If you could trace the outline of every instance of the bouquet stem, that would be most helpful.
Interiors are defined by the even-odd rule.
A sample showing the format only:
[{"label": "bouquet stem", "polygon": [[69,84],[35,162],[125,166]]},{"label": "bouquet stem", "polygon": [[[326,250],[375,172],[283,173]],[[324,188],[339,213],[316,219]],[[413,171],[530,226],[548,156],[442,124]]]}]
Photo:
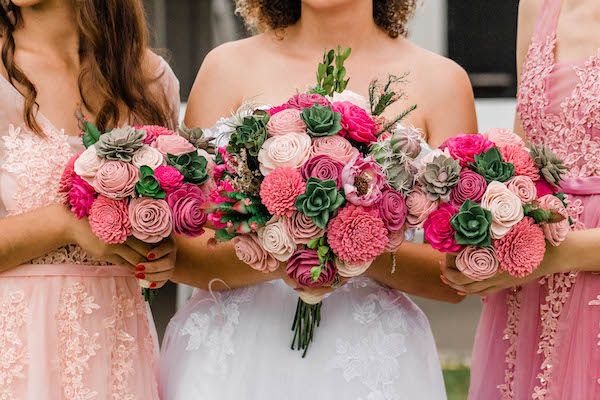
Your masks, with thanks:
[{"label": "bouquet stem", "polygon": [[142,288],[142,294],[146,302],[151,305],[158,294],[158,290],[156,289]]},{"label": "bouquet stem", "polygon": [[312,305],[299,298],[293,323],[292,330],[294,333],[291,349],[294,350],[303,351],[302,358],[305,358],[306,354],[314,336],[315,328],[320,326],[322,301]]}]

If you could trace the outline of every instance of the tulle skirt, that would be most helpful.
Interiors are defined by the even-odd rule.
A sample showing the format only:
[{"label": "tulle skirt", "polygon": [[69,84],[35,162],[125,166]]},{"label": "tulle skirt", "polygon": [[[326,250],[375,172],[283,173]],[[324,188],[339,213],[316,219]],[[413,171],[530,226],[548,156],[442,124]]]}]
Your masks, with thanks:
[{"label": "tulle skirt", "polygon": [[149,316],[149,309],[141,297],[138,284],[129,269],[114,266],[51,265],[23,265],[0,275],[0,398],[8,400],[111,400],[158,400],[155,364],[158,348],[153,324]]},{"label": "tulle skirt", "polygon": [[162,400],[272,400],[329,400],[333,399],[356,400],[440,400],[446,398],[438,356],[427,319],[417,306],[401,293],[382,287],[369,279],[361,278],[352,281],[324,300],[321,326],[317,328],[314,341],[303,360],[300,352],[291,350],[292,334],[291,329],[298,295],[281,281],[220,293],[198,291],[170,322],[162,347],[160,388]]}]

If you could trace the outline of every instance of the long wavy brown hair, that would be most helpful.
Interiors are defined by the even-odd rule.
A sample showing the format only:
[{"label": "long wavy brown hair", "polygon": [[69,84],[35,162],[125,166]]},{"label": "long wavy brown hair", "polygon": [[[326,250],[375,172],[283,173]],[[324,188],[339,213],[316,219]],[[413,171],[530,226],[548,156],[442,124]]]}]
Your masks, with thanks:
[{"label": "long wavy brown hair", "polygon": [[[283,29],[294,24],[300,19],[301,13],[301,0],[236,0],[237,11],[243,18],[250,29],[254,31],[276,30]],[[407,32],[406,24],[415,11],[418,0],[373,0],[373,16],[375,23],[391,37],[405,36]]]},{"label": "long wavy brown hair", "polygon": [[[148,42],[148,33],[142,0],[72,0],[76,11],[80,41],[79,53],[82,66],[78,81],[80,96],[84,107],[95,114],[95,122],[101,131],[117,126],[121,120],[123,108],[127,110],[127,118],[134,118],[144,123],[173,127],[169,117],[169,103],[163,90],[152,93],[148,86],[162,76],[149,76],[149,72],[142,65],[147,58]],[[15,62],[15,41],[13,35],[16,29],[20,28],[22,21],[19,7],[3,1],[0,7],[0,30],[3,38],[2,59],[9,81],[24,96],[24,105],[23,114],[26,125],[39,135],[44,135],[35,117],[38,107],[36,102],[37,89]],[[92,89],[99,95],[100,101],[94,107],[85,94]]]}]

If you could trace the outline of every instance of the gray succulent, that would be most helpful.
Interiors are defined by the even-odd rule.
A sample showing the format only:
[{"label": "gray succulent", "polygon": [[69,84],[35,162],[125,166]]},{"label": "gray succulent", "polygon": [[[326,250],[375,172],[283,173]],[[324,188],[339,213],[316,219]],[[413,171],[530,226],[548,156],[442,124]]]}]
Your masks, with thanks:
[{"label": "gray succulent", "polygon": [[212,143],[213,139],[206,137],[205,132],[200,128],[188,128],[183,122],[179,129],[179,135],[183,137],[187,140],[198,149],[203,149],[210,153],[210,154],[214,154],[215,148],[214,144]]},{"label": "gray succulent", "polygon": [[424,171],[420,177],[419,181],[431,200],[436,200],[447,197],[450,193],[453,187],[458,183],[461,169],[460,164],[458,161],[444,155],[440,155],[435,157],[432,162],[427,164]]},{"label": "gray succulent", "polygon": [[536,165],[539,169],[544,179],[549,183],[553,185],[558,186],[564,175],[568,170],[561,159],[547,147],[542,145],[531,145],[531,155]]},{"label": "gray succulent", "polygon": [[146,132],[142,130],[136,130],[130,126],[125,126],[123,127],[114,129],[107,133],[101,135],[95,145],[98,156],[111,160],[129,162],[130,162],[135,152],[143,146],[143,141],[146,136]]}]

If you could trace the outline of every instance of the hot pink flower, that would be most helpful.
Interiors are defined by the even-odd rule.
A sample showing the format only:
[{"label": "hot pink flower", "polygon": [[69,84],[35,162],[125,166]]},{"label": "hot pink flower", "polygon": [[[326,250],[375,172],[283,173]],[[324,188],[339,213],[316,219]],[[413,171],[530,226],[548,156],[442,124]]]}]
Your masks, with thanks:
[{"label": "hot pink flower", "polygon": [[536,181],[540,179],[539,170],[530,155],[529,151],[524,147],[516,145],[508,145],[499,148],[501,154],[504,161],[514,164],[514,171],[515,175],[520,175],[529,177],[532,181]]},{"label": "hot pink flower", "polygon": [[94,202],[91,207],[88,220],[92,231],[99,239],[109,244],[120,244],[125,242],[132,232],[132,228],[129,219],[127,202],[124,200],[114,200],[100,195]]},{"label": "hot pink flower", "polygon": [[256,234],[246,234],[248,235],[235,236],[232,240],[237,257],[243,262],[256,270],[266,273],[275,271],[279,266],[279,262],[262,248]]},{"label": "hot pink flower", "polygon": [[557,193],[556,187],[547,182],[544,178],[542,178],[535,182],[538,197],[541,197],[546,195],[553,194]]},{"label": "hot pink flower", "polygon": [[88,216],[93,203],[97,195],[93,187],[79,176],[74,175],[71,181],[71,188],[68,193],[67,197],[71,210],[78,218],[82,218]]},{"label": "hot pink flower", "polygon": [[468,278],[477,281],[481,281],[493,277],[497,272],[499,267],[499,263],[494,249],[489,247],[479,248],[481,247],[468,246],[459,253],[456,259],[456,267]]},{"label": "hot pink flower", "polygon": [[147,125],[145,126],[139,126],[133,127],[137,130],[143,130],[146,132],[146,136],[142,143],[150,145],[155,141],[157,137],[165,135],[176,135],[176,133],[164,127],[153,125]]},{"label": "hot pink flower", "polygon": [[267,208],[271,214],[279,216],[291,216],[296,209],[295,204],[296,198],[305,192],[306,185],[299,171],[291,168],[277,168],[270,174],[266,176],[261,185],[260,192],[260,196],[263,203]]},{"label": "hot pink flower", "polygon": [[452,204],[459,207],[468,199],[469,199],[475,202],[479,202],[486,190],[487,186],[486,180],[480,175],[468,169],[463,169],[460,174],[460,178],[458,183],[452,190],[450,194],[450,200]]},{"label": "hot pink flower", "polygon": [[329,106],[332,104],[323,96],[318,94],[304,93],[298,93],[290,99],[287,103],[288,108],[292,108],[296,109],[301,110],[305,108],[309,108],[316,104],[324,106]]},{"label": "hot pink flower", "polygon": [[332,261],[325,264],[318,279],[313,282],[312,275],[312,269],[321,265],[316,250],[306,249],[296,251],[288,261],[288,265],[286,271],[288,276],[302,286],[313,288],[327,287],[334,281],[336,273],[336,269]]},{"label": "hot pink flower", "polygon": [[379,214],[389,232],[399,232],[403,230],[408,212],[405,200],[402,194],[392,189],[387,189],[383,191],[381,201],[379,204]]},{"label": "hot pink flower", "polygon": [[346,101],[342,102],[337,102],[333,104],[333,110],[343,115],[341,121],[342,129],[339,134],[342,136],[361,143],[371,143],[377,141],[377,135],[379,127],[366,111],[350,102]]},{"label": "hot pink flower", "polygon": [[273,107],[268,110],[269,115],[272,116],[284,110],[286,110],[290,108],[290,106],[286,103],[275,107]]},{"label": "hot pink flower", "polygon": [[455,238],[456,232],[450,222],[452,218],[458,211],[456,208],[449,204],[441,204],[438,209],[432,212],[424,223],[423,227],[425,240],[431,245],[431,247],[441,252],[457,252],[461,250],[462,246],[458,245]]},{"label": "hot pink flower", "polygon": [[133,236],[142,241],[148,243],[157,243],[171,234],[172,228],[172,217],[170,208],[166,201],[157,199],[143,197],[132,199],[129,205],[129,215]]},{"label": "hot pink flower", "polygon": [[383,222],[379,216],[377,210],[368,209],[350,204],[340,210],[337,216],[330,221],[328,228],[328,241],[331,248],[340,260],[346,263],[353,264],[363,264],[371,261],[384,252],[389,240],[388,237],[388,232]]},{"label": "hot pink flower", "polygon": [[167,203],[171,209],[173,221],[173,228],[176,233],[192,237],[200,236],[204,231],[203,228],[207,221],[207,214],[203,211],[204,197],[202,190],[196,185],[186,183],[179,188],[171,192],[167,196]]},{"label": "hot pink flower", "polygon": [[183,183],[184,178],[182,174],[175,168],[170,166],[158,166],[154,171],[154,176],[158,181],[162,189],[168,192],[174,191],[180,187]]},{"label": "hot pink flower", "polygon": [[355,205],[366,206],[371,206],[380,201],[386,178],[379,165],[378,165],[371,156],[364,158],[360,156],[344,166],[342,173],[342,183],[346,197],[346,200]]},{"label": "hot pink flower", "polygon": [[474,162],[474,156],[482,153],[495,146],[492,142],[486,139],[483,135],[477,134],[463,134],[447,139],[440,147],[441,150],[448,149],[451,156],[455,159],[460,161],[461,166],[466,166],[470,163]]},{"label": "hot pink flower", "polygon": [[510,229],[503,238],[496,240],[494,244],[500,263],[501,269],[513,276],[518,277],[524,277],[530,274],[539,267],[544,258],[546,248],[546,244],[544,234],[541,228],[530,217],[526,217]]},{"label": "hot pink flower", "polygon": [[318,156],[311,157],[301,168],[302,177],[306,180],[312,177],[322,180],[332,180],[336,182],[338,189],[340,189],[342,184],[341,179],[344,164],[331,158],[327,155],[316,155]]},{"label": "hot pink flower", "polygon": [[74,168],[75,161],[77,160],[81,153],[81,151],[71,157],[67,163],[61,177],[59,185],[59,193],[67,193],[70,191],[72,184],[72,180],[75,175]]}]

